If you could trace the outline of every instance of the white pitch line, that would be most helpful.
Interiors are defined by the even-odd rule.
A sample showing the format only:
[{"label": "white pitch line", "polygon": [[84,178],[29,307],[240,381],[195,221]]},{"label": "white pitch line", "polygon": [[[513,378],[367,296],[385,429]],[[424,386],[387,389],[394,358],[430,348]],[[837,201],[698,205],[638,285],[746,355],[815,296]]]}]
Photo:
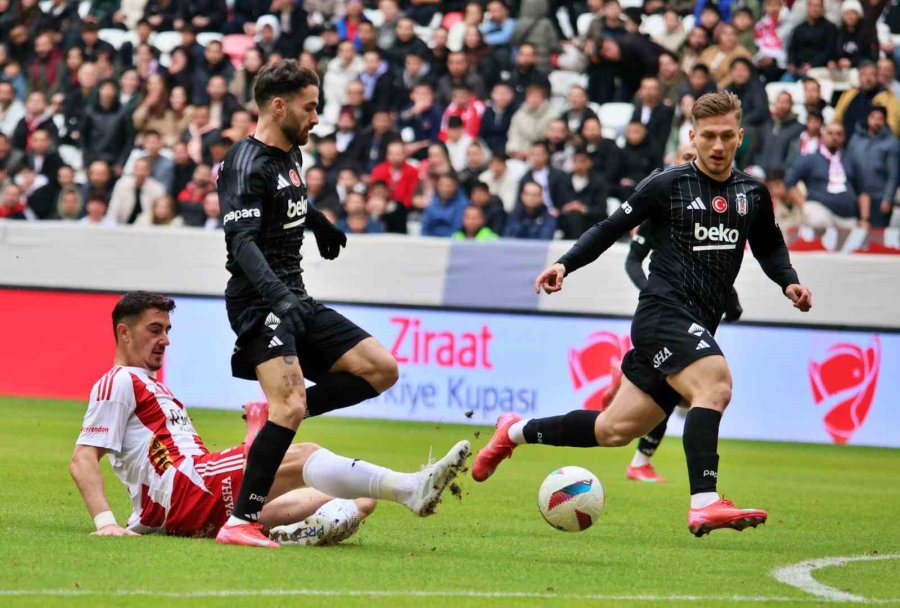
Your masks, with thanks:
[{"label": "white pitch line", "polygon": [[[237,589],[181,592],[136,589],[132,590],[39,589],[35,590],[0,590],[0,597],[132,597],[141,596],[186,599],[193,598],[250,597],[359,597],[382,598],[466,598],[489,599],[548,599],[586,601],[604,601],[608,602],[625,601],[654,603],[667,602],[709,602],[772,603],[798,603],[823,604],[823,598],[731,595],[709,596],[685,595],[650,595],[646,594],[624,595],[600,594],[562,594],[531,592],[497,592],[460,590],[412,591],[287,589],[241,590]],[[900,604],[900,598],[863,600],[870,604]],[[838,602],[830,599],[824,603]]]},{"label": "white pitch line", "polygon": [[[875,561],[900,559],[900,554],[886,554],[882,555],[840,556],[809,560],[775,569],[771,573],[777,580],[823,599],[834,601],[865,603],[879,603],[877,601],[835,589],[817,581],[811,574],[815,570],[830,567],[842,566],[848,563],[854,562]],[[890,599],[887,603],[891,603]]]}]

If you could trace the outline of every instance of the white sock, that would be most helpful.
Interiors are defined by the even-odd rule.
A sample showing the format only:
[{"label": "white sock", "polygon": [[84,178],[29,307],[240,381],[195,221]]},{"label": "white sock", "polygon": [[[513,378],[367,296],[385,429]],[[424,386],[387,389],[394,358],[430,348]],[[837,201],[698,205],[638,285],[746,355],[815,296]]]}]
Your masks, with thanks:
[{"label": "white sock", "polygon": [[637,450],[634,455],[630,464],[631,467],[641,467],[650,464],[652,458]]},{"label": "white sock", "polygon": [[303,477],[306,485],[336,498],[351,499],[366,497],[401,502],[416,489],[416,474],[398,473],[383,467],[360,460],[337,455],[326,449],[320,448],[311,455],[303,467]]},{"label": "white sock", "polygon": [[720,500],[720,495],[716,492],[704,492],[691,495],[691,509],[703,508]]},{"label": "white sock", "polygon": [[524,428],[529,419],[521,420],[511,425],[508,430],[508,438],[514,443],[518,445],[526,443],[524,436]]},{"label": "white sock", "polygon": [[225,526],[232,526],[243,525],[251,522],[247,521],[239,518],[231,514],[226,522]]}]

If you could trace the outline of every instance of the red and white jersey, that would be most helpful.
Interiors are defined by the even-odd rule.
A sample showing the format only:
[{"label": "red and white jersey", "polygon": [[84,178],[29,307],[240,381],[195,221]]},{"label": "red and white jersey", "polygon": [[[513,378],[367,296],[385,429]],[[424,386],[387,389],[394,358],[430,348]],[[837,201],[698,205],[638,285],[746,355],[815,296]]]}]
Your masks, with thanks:
[{"label": "red and white jersey", "polygon": [[77,444],[106,448],[115,474],[126,486],[133,502],[133,511],[127,526],[142,532],[150,532],[162,528],[169,508],[175,471],[179,470],[203,488],[203,481],[194,469],[193,457],[209,454],[194,428],[185,408],[161,382],[157,381],[152,372],[142,368],[117,366],[111,369],[94,385]]}]

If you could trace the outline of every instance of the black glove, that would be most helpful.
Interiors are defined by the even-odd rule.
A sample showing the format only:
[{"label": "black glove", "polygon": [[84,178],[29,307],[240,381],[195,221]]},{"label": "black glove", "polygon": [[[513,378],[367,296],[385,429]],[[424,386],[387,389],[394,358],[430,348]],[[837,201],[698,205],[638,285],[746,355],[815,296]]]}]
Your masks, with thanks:
[{"label": "black glove", "polygon": [[309,306],[307,305],[293,293],[289,293],[286,297],[276,302],[272,307],[274,314],[280,318],[280,327],[278,327],[278,335],[292,339],[296,339],[302,337],[306,332],[306,319],[309,318]]},{"label": "black glove", "polygon": [[340,248],[346,247],[347,239],[345,233],[332,224],[323,214],[308,214],[311,220],[309,224],[315,236],[320,255],[327,260],[333,260],[337,258],[340,252]]}]

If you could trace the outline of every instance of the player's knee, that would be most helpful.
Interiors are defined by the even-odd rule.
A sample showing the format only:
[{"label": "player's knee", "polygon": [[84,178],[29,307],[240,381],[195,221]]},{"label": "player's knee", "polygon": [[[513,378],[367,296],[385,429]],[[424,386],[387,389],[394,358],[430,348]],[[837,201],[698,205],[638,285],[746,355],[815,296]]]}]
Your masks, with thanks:
[{"label": "player's knee", "polygon": [[731,401],[732,395],[732,386],[730,381],[723,380],[712,384],[697,395],[693,401],[693,405],[700,405],[723,412]]},{"label": "player's knee", "polygon": [[399,378],[399,367],[394,357],[386,353],[387,357],[383,357],[379,364],[379,382],[375,387],[380,393],[385,391],[396,383]]},{"label": "player's knee", "polygon": [[638,436],[633,425],[627,422],[614,421],[608,424],[598,424],[596,428],[596,433],[598,445],[606,447],[619,447],[626,446]]},{"label": "player's knee", "polygon": [[291,445],[288,451],[288,455],[296,459],[300,466],[302,467],[313,454],[320,449],[320,446],[314,443],[308,442],[296,444]]},{"label": "player's knee", "polygon": [[300,423],[306,415],[306,395],[304,387],[295,387],[280,394],[277,399],[270,399],[269,404],[270,410],[269,419],[279,425],[294,429],[298,428]]},{"label": "player's knee", "polygon": [[399,369],[396,360],[383,347],[372,351],[366,359],[353,371],[354,375],[364,378],[377,392],[382,393],[395,384],[399,378]]}]

